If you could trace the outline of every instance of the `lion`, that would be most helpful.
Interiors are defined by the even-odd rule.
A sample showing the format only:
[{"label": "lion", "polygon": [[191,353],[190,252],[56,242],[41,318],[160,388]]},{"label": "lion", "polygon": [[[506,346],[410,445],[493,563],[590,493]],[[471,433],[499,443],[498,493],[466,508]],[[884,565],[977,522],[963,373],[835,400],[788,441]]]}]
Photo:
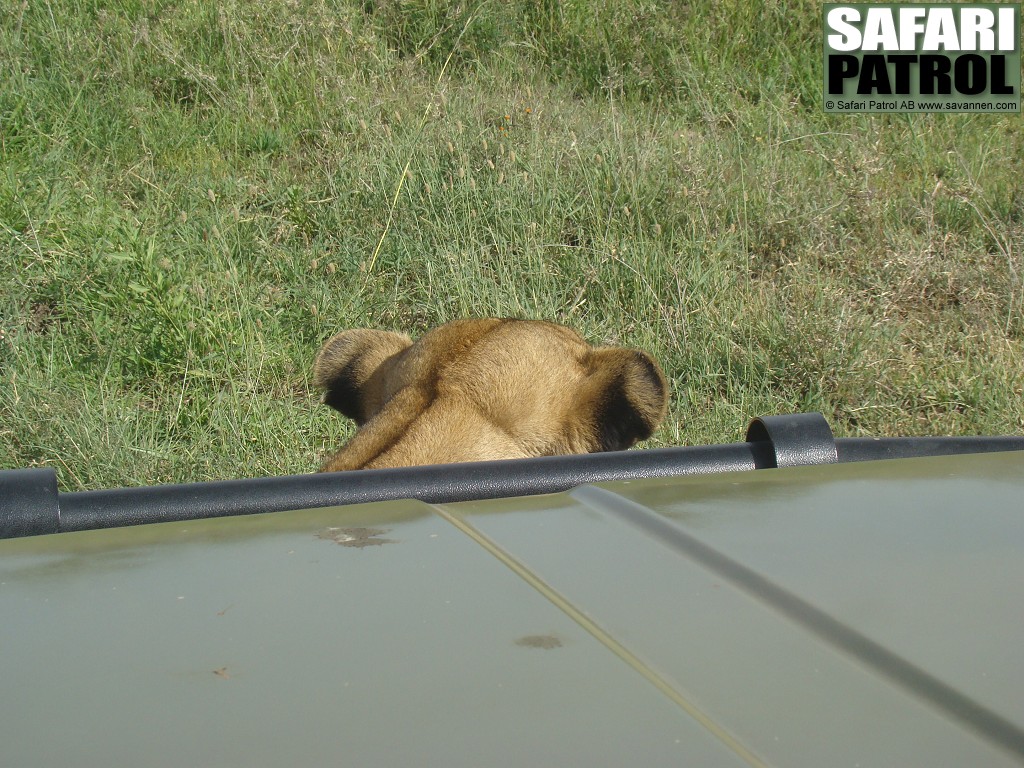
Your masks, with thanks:
[{"label": "lion", "polygon": [[625,348],[592,346],[571,328],[546,321],[486,318],[457,320],[433,329],[414,342],[406,334],[370,329],[345,330],[326,341],[312,366],[314,384],[324,391],[323,402],[355,421],[359,428],[355,436],[322,465],[320,472],[521,458],[621,450],[651,436],[665,416],[668,404],[667,380],[658,365],[646,352]]}]

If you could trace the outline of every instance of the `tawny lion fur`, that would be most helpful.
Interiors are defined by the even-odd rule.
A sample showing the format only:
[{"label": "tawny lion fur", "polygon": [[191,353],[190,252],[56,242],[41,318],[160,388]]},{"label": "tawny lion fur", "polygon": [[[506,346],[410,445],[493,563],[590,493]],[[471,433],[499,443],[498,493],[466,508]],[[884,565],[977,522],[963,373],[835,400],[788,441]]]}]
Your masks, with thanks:
[{"label": "tawny lion fur", "polygon": [[314,363],[314,383],[325,391],[324,402],[360,425],[357,434],[322,466],[320,472],[622,450],[651,435],[666,415],[668,397],[665,377],[655,361],[641,350],[590,346],[573,329],[547,322],[488,318],[460,320],[435,328],[415,342],[404,334],[366,329],[344,331],[327,340]]}]

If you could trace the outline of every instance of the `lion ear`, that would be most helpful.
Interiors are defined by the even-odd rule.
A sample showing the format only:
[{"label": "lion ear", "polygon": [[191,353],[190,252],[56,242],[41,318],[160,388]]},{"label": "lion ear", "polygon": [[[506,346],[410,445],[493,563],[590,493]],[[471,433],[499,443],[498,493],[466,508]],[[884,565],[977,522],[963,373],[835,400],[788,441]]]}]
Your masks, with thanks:
[{"label": "lion ear", "polygon": [[649,438],[665,417],[668,405],[668,392],[665,377],[657,363],[643,351],[619,348],[597,348],[588,355],[588,367],[591,371],[587,394],[584,399],[589,405],[596,451],[624,450],[638,441]]},{"label": "lion ear", "polygon": [[404,334],[368,329],[357,329],[338,333],[325,343],[316,357],[313,368],[313,381],[315,386],[325,390],[323,402],[361,425],[378,411],[387,400],[384,378],[382,367],[411,346],[412,340]]}]

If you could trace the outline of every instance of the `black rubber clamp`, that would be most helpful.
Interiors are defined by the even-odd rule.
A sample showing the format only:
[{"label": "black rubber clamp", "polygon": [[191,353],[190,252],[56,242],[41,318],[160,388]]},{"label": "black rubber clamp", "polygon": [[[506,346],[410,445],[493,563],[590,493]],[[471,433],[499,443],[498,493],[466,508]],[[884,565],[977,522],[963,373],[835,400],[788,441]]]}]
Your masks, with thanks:
[{"label": "black rubber clamp", "polygon": [[835,439],[829,424],[821,413],[812,412],[785,415],[767,416],[755,418],[747,429],[746,442],[770,445],[774,459],[774,466],[779,468],[795,466],[837,463],[838,459]]},{"label": "black rubber clamp", "polygon": [[57,479],[54,469],[48,467],[8,470],[0,470],[0,539],[39,534],[58,532],[60,524]]}]

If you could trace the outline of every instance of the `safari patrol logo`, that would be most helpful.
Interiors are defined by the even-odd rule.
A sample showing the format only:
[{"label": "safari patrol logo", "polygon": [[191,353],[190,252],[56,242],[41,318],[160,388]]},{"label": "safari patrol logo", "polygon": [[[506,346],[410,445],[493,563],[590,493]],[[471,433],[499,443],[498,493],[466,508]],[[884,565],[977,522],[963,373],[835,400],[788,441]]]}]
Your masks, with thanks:
[{"label": "safari patrol logo", "polygon": [[825,112],[1019,112],[1021,83],[1020,4],[851,4],[827,3],[823,5],[824,105]]}]

